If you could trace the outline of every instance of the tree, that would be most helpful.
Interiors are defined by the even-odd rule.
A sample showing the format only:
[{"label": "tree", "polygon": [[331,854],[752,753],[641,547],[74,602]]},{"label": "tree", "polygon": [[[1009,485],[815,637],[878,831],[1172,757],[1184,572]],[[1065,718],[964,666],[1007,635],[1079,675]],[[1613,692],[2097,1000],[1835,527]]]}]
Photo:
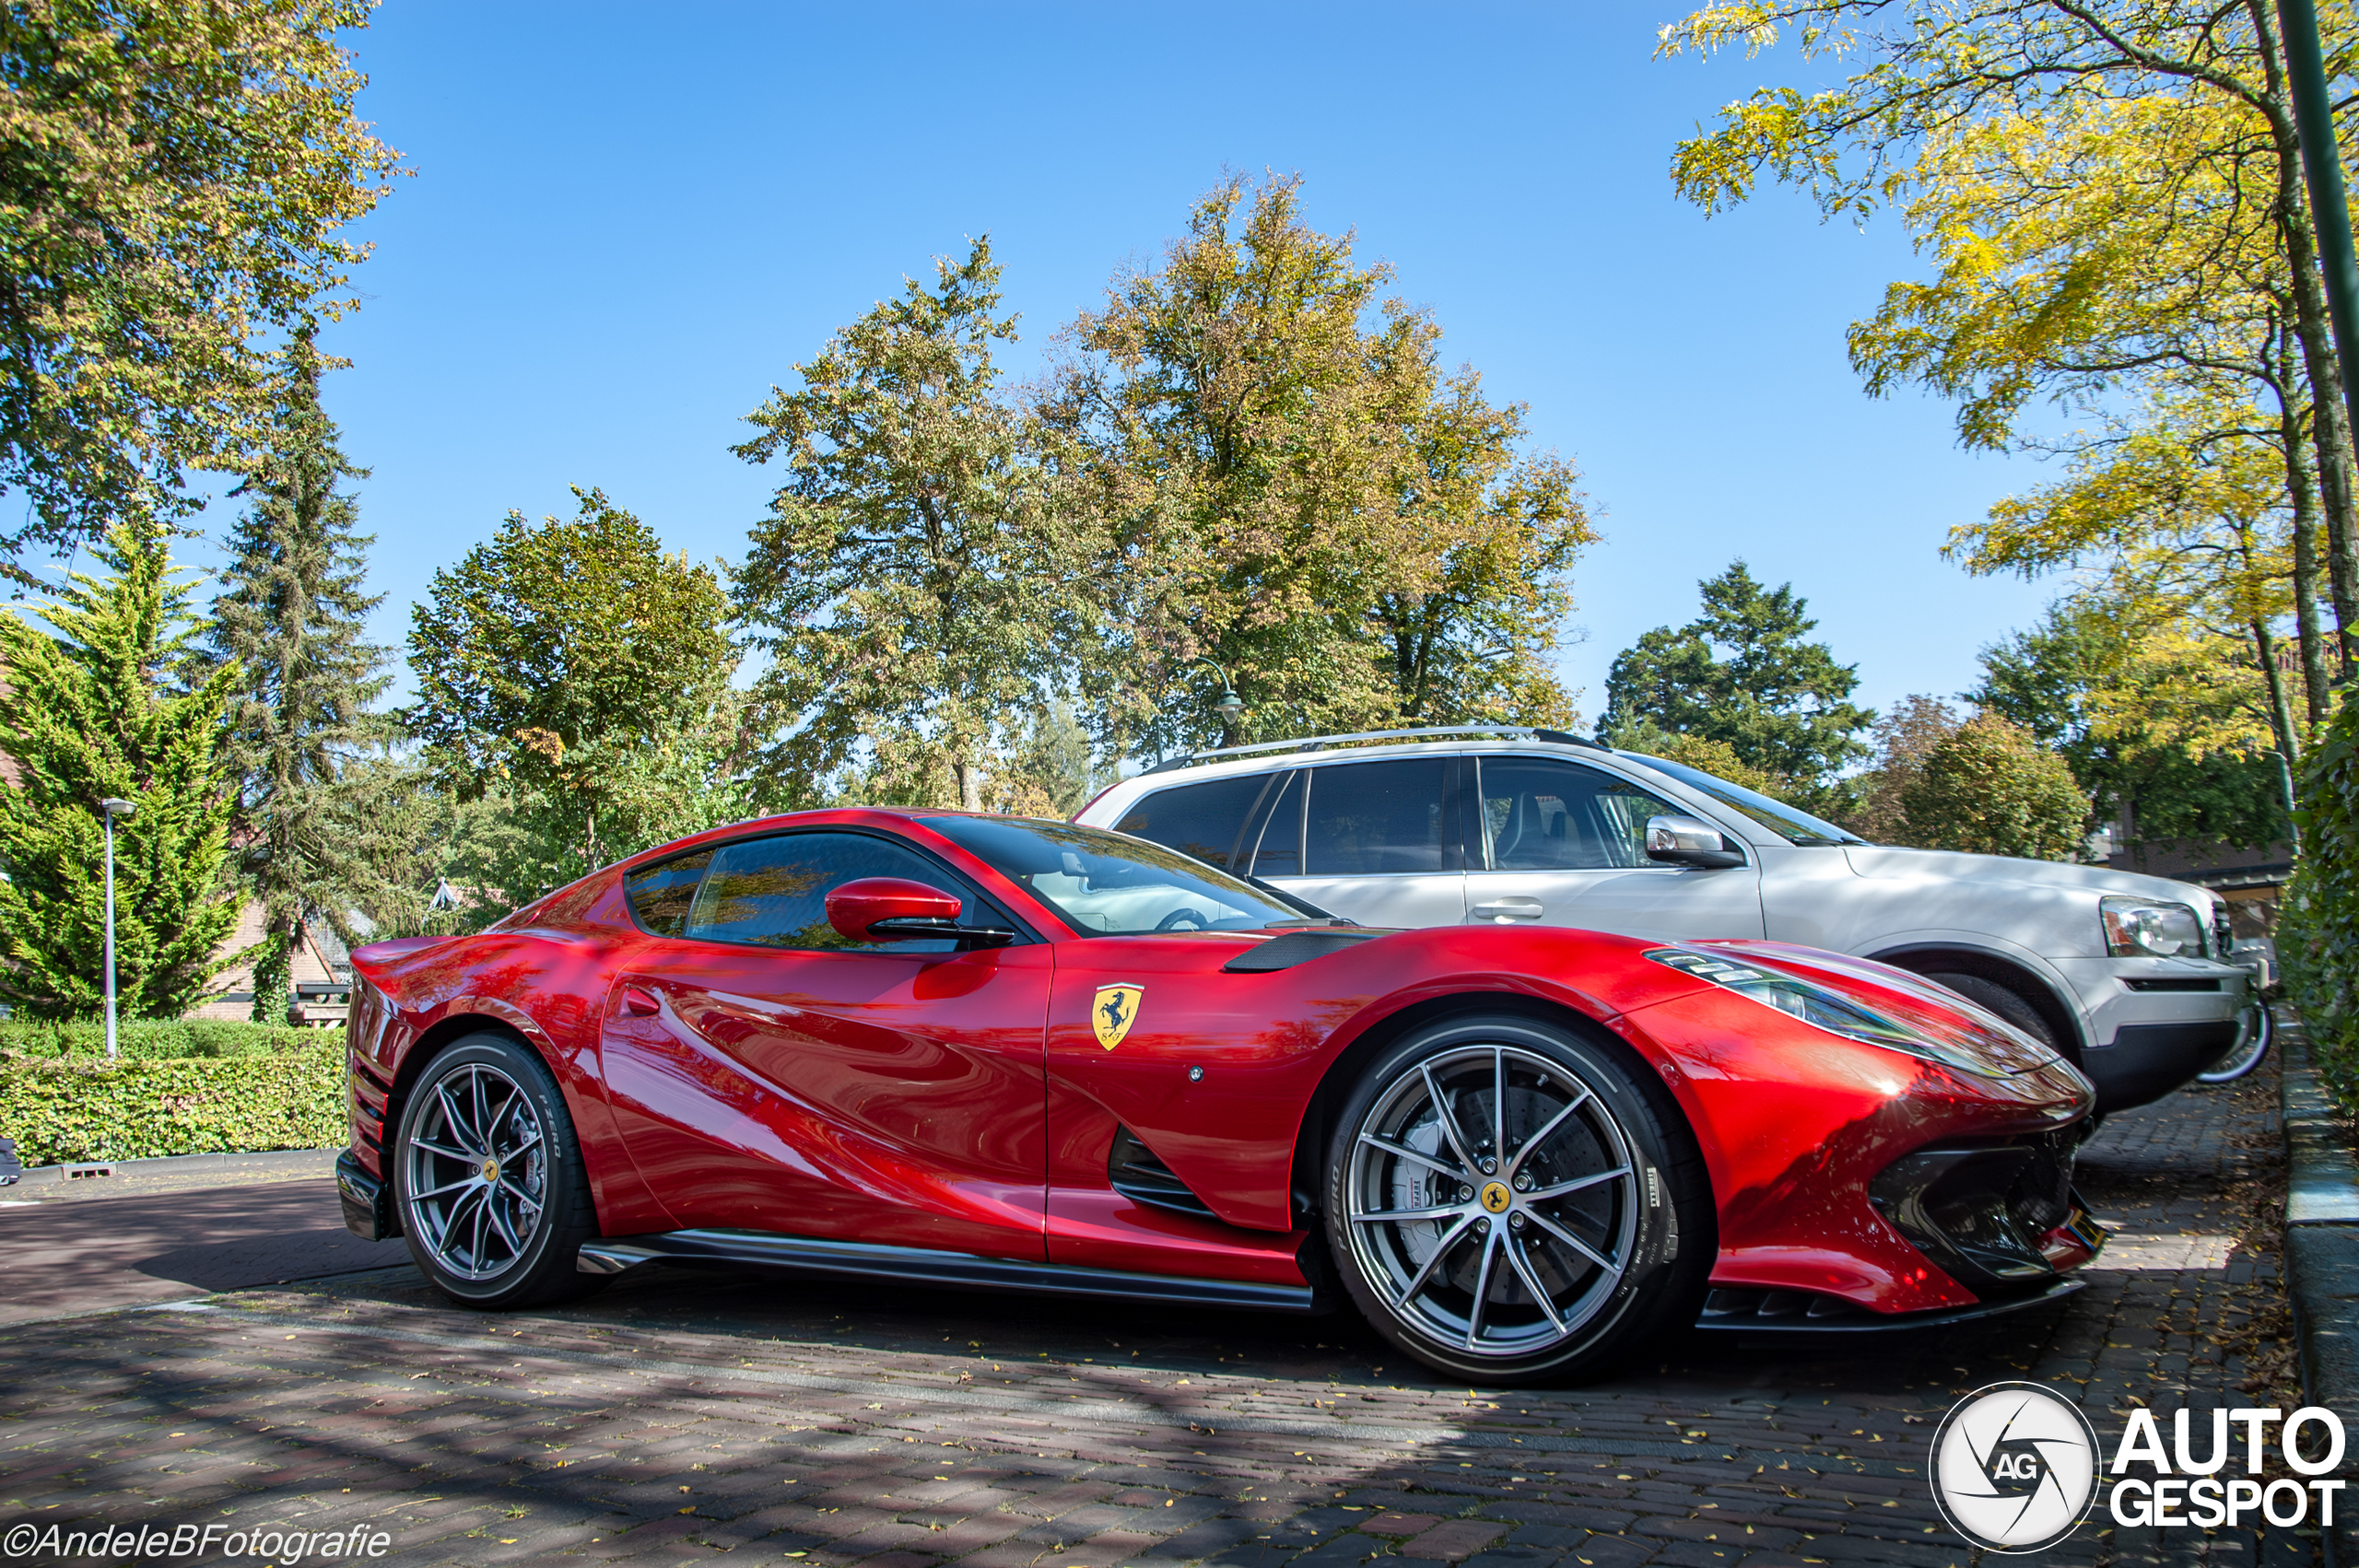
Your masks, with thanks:
[{"label": "tree", "polygon": [[[342,302],[327,298],[366,252],[336,231],[374,206],[396,158],[351,111],[361,77],[336,36],[367,23],[370,0],[32,0],[0,14],[0,483],[23,489],[31,506],[25,522],[0,533],[0,552],[78,540],[178,478],[182,464],[239,466],[264,440],[274,381],[266,339]],[[31,586],[22,568],[0,562],[0,570]]]},{"label": "tree", "polygon": [[2039,746],[2027,733],[1994,714],[1983,713],[1972,718],[1928,749],[1917,777],[1903,788],[1900,801],[1911,827],[1926,848],[2047,860],[2076,859],[2086,827],[2089,805],[2061,757]]},{"label": "tree", "polygon": [[740,658],[727,632],[728,596],[715,569],[664,554],[651,530],[595,490],[576,489],[578,515],[534,523],[512,511],[495,537],[433,578],[427,601],[414,607],[409,646],[420,694],[405,719],[433,761],[467,796],[504,793],[537,836],[540,890],[669,837],[666,826],[741,802],[744,741],[731,680]]},{"label": "tree", "polygon": [[0,749],[17,766],[18,786],[0,792],[0,996],[41,1018],[89,1017],[100,1011],[104,994],[104,852],[99,801],[122,796],[136,805],[115,831],[117,966],[121,1004],[133,1017],[177,1017],[197,1003],[227,959],[216,954],[234,928],[239,906],[223,875],[235,794],[217,748],[224,708],[241,671],[225,663],[191,686],[177,681],[195,626],[159,528],[121,526],[92,552],[107,577],[75,573],[39,612],[54,635],[15,614],[0,616],[0,653],[9,682],[0,692]]},{"label": "tree", "polygon": [[1871,734],[1874,763],[1856,782],[1858,804],[1842,825],[1874,843],[1925,847],[1931,842],[1929,832],[1910,820],[1905,802],[1907,792],[1922,778],[1927,758],[1935,747],[1956,732],[1963,721],[1948,705],[1929,695],[1911,695],[1881,714]]},{"label": "tree", "polygon": [[1966,699],[2011,721],[2063,758],[2101,819],[2128,813],[2127,845],[2190,837],[2257,846],[2284,839],[2286,817],[2275,759],[2248,746],[2191,749],[2183,735],[2224,733],[2224,710],[2243,707],[2248,727],[2261,722],[2251,703],[2261,684],[2248,667],[2238,670],[2235,651],[2149,637],[2137,609],[2099,591],[2071,595],[2051,606],[2040,624],[1982,649],[1983,680]]},{"label": "tree", "polygon": [[298,333],[286,351],[279,402],[266,449],[236,491],[249,500],[229,541],[229,560],[204,636],[205,666],[237,670],[220,755],[238,784],[233,836],[239,869],[264,905],[265,942],[253,970],[253,1021],[285,1021],[292,957],[311,912],[322,914],[347,942],[356,937],[350,918],[378,880],[371,869],[375,813],[353,811],[346,764],[365,747],[388,736],[388,722],[369,709],[389,685],[386,649],[366,640],[365,619],[382,599],[364,592],[366,536],[357,532],[358,507],[337,486],[363,474],[347,463],[318,395],[322,363],[308,328]]},{"label": "tree", "polygon": [[[1522,455],[1523,409],[1489,404],[1472,370],[1445,373],[1438,363],[1439,329],[1426,313],[1381,298],[1391,270],[1356,262],[1352,236],[1320,234],[1302,218],[1298,179],[1273,179],[1255,189],[1232,177],[1203,196],[1157,268],[1117,277],[1105,308],[1075,321],[1043,412],[1078,448],[1083,494],[1099,522],[1100,632],[1088,695],[1111,749],[1163,751],[1261,736],[1462,720],[1569,724],[1574,715],[1548,659],[1570,603],[1569,568],[1593,535],[1569,464],[1549,453]],[[1225,670],[1248,706],[1242,723],[1215,722],[1203,662]]]},{"label": "tree", "polygon": [[1786,778],[1803,792],[1823,790],[1838,769],[1867,753],[1856,733],[1872,723],[1875,715],[1847,701],[1856,684],[1856,666],[1838,665],[1825,644],[1802,640],[1817,625],[1789,584],[1765,591],[1740,559],[1719,577],[1699,583],[1704,614],[1684,628],[1655,627],[1618,656],[1608,672],[1606,708],[1598,724],[1600,736],[1618,747],[1653,729],[1723,742],[1746,766]]},{"label": "tree", "polygon": [[[2246,380],[2245,396],[2272,398],[2294,500],[2305,600],[2318,553],[2307,508],[2314,473],[2326,525],[2326,566],[2346,672],[2359,654],[2359,502],[2353,497],[2352,447],[2273,8],[2264,3],[2206,7],[2172,0],[1998,0],[1960,9],[1924,0],[1799,0],[1792,4],[1710,6],[1663,30],[1663,53],[1765,47],[1787,28],[1800,31],[1806,57],[1858,57],[1863,66],[1828,91],[1765,88],[1723,111],[1718,128],[1680,144],[1673,176],[1684,193],[1711,210],[1747,198],[1763,175],[1808,188],[1825,211],[1860,215],[1895,202],[1943,264],[1934,284],[1893,286],[1877,320],[1853,328],[1853,356],[1875,390],[1913,378],[1966,399],[1961,431],[1971,443],[2003,444],[2024,402],[2045,392],[2101,403],[2125,381]],[[2351,42],[2348,17],[2336,16],[2330,55]]]},{"label": "tree", "polygon": [[797,367],[798,391],[779,389],[747,418],[762,433],[733,450],[750,462],[780,462],[787,474],[734,578],[735,607],[769,662],[754,687],[766,729],[784,731],[766,759],[769,775],[810,796],[865,749],[923,798],[929,778],[950,781],[952,802],[980,810],[989,761],[1027,721],[1047,685],[1067,672],[1087,606],[1066,515],[1051,499],[1035,425],[998,398],[992,344],[1015,340],[1015,319],[998,315],[1000,270],[983,238],[960,263],[940,259],[933,288],[916,281],[834,335],[815,359]]}]

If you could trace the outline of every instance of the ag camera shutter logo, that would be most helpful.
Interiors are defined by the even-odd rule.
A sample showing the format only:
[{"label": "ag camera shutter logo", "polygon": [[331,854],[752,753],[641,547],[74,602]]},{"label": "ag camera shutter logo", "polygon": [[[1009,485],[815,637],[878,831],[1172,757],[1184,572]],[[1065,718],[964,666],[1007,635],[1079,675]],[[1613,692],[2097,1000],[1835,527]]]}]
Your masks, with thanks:
[{"label": "ag camera shutter logo", "polygon": [[1954,1405],[1933,1435],[1931,1478],[1935,1501],[1952,1527],[1979,1548],[2003,1554],[2036,1552],[2065,1539],[2083,1522],[2095,1498],[2099,1470],[2095,1433],[2079,1408],[2042,1385],[2004,1381],[1978,1389]]}]

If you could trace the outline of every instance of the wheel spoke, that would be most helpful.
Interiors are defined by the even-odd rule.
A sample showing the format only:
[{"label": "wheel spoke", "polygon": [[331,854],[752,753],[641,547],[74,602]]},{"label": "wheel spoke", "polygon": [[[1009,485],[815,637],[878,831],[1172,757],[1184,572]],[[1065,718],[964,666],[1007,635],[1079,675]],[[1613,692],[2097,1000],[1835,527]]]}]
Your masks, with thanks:
[{"label": "wheel spoke", "polygon": [[[522,1245],[514,1229],[501,1213],[499,1206],[493,1196],[487,1194],[484,1207],[494,1231],[509,1248],[511,1257],[522,1252]],[[491,1192],[496,1193],[499,1189],[496,1186]],[[481,1261],[478,1258],[477,1266],[481,1268]]]},{"label": "wheel spoke", "polygon": [[510,1093],[486,1124],[484,1129],[484,1141],[487,1150],[494,1149],[500,1123],[505,1119],[521,1096],[521,1090],[511,1084]]},{"label": "wheel spoke", "polygon": [[1458,1126],[1455,1113],[1435,1079],[1429,1064],[1420,1064],[1420,1072],[1435,1109],[1438,1120],[1452,1150],[1458,1156],[1465,1171],[1472,1175],[1477,1168]]},{"label": "wheel spoke", "polygon": [[1612,1271],[1619,1272],[1619,1266],[1556,1223],[1535,1211],[1527,1211],[1531,1222],[1544,1230],[1556,1240],[1582,1256],[1597,1267]]},{"label": "wheel spoke", "polygon": [[1510,1264],[1547,1318],[1552,1328],[1561,1335],[1567,1327],[1520,1245],[1512,1235],[1504,1240],[1503,1249]]},{"label": "wheel spoke", "polygon": [[421,1138],[412,1138],[410,1147],[445,1158],[458,1161],[472,1162],[478,1157],[462,1150],[452,1149],[429,1142]]},{"label": "wheel spoke", "polygon": [[1501,1227],[1494,1226],[1484,1234],[1482,1253],[1466,1335],[1466,1349],[1474,1349],[1481,1335],[1496,1257],[1499,1247]]},{"label": "wheel spoke", "polygon": [[1505,1134],[1506,1066],[1505,1053],[1496,1046],[1492,1049],[1494,1074],[1493,1136],[1491,1146],[1492,1157],[1498,1167],[1504,1167],[1507,1159]]},{"label": "wheel spoke", "polygon": [[483,1201],[484,1190],[480,1186],[475,1186],[450,1205],[443,1221],[434,1250],[447,1259],[457,1244],[459,1234],[466,1221]]},{"label": "wheel spoke", "polygon": [[511,1184],[503,1173],[496,1184],[500,1189],[509,1193],[521,1203],[535,1208],[539,1208],[539,1199],[524,1190]]},{"label": "wheel spoke", "polygon": [[1354,1223],[1369,1223],[1382,1222],[1411,1222],[1439,1219],[1464,1215],[1465,1211],[1461,1206],[1453,1205],[1421,1209],[1379,1211],[1352,1216]]},{"label": "wheel spoke", "polygon": [[1591,1188],[1614,1179],[1628,1176],[1632,1174],[1628,1166],[1620,1166],[1612,1170],[1569,1180],[1529,1192],[1526,1196],[1527,1201],[1535,1202],[1550,1199]]},{"label": "wheel spoke", "polygon": [[489,1189],[486,1188],[482,1199],[476,1205],[474,1211],[473,1235],[470,1245],[470,1271],[481,1273],[483,1266],[483,1236],[487,1212],[490,1207],[488,1195]]},{"label": "wheel spoke", "polygon": [[474,1184],[476,1178],[471,1176],[426,1192],[413,1194],[413,1200],[422,1200],[469,1187]]},{"label": "wheel spoke", "polygon": [[1506,1174],[1511,1179],[1531,1154],[1540,1148],[1563,1122],[1576,1112],[1592,1097],[1585,1087],[1576,1098],[1555,1114],[1541,1129],[1520,1146],[1512,1163],[1507,1166]]},{"label": "wheel spoke", "polygon": [[519,1156],[541,1143],[542,1136],[536,1125],[532,1127],[529,1135],[522,1141],[501,1153],[499,1158],[503,1164]]},{"label": "wheel spoke", "polygon": [[1378,1149],[1395,1157],[1409,1160],[1450,1176],[1455,1180],[1461,1178],[1465,1173],[1461,1167],[1447,1164],[1434,1157],[1368,1133],[1358,1134],[1358,1142]]},{"label": "wheel spoke", "polygon": [[1401,1293],[1400,1304],[1404,1307],[1413,1303],[1435,1270],[1469,1230],[1473,1222],[1471,1216],[1461,1216],[1458,1223],[1440,1239],[1434,1251]]},{"label": "wheel spoke", "polygon": [[[464,1148],[473,1130],[461,1116],[446,1084],[437,1083],[435,1093],[443,1111],[446,1130]],[[460,1157],[466,1158],[476,1158],[487,1152],[477,1146]]]}]

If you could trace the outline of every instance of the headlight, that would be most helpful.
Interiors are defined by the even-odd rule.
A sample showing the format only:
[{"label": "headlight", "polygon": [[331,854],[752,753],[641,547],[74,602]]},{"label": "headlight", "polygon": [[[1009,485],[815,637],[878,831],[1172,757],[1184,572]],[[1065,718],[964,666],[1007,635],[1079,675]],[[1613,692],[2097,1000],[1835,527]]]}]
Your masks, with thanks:
[{"label": "headlight", "polygon": [[2204,927],[2195,909],[2187,905],[2132,896],[2112,895],[2101,899],[2101,918],[2107,953],[2109,956],[2201,957],[2204,951]]},{"label": "headlight", "polygon": [[[1877,1011],[1857,999],[1798,977],[1714,954],[1681,949],[1657,949],[1645,955],[1669,967],[1723,987],[1808,1024],[1848,1039],[1891,1049],[1977,1075],[1996,1078],[2009,1077],[2012,1070],[1975,1048],[1971,1034],[1962,1031],[1956,1040],[1942,1040],[1929,1030]],[[2054,1054],[2019,1032],[2007,1029],[2008,1043],[2053,1061]]]}]

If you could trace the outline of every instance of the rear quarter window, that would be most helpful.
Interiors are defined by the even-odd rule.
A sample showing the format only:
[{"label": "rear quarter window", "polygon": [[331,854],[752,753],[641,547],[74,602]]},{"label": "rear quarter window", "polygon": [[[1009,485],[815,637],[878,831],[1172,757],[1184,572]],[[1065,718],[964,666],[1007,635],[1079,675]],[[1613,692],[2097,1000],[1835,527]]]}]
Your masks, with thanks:
[{"label": "rear quarter window", "polygon": [[1141,799],[1114,825],[1117,831],[1149,840],[1226,871],[1241,870],[1238,840],[1270,776],[1257,774],[1163,789]]}]

